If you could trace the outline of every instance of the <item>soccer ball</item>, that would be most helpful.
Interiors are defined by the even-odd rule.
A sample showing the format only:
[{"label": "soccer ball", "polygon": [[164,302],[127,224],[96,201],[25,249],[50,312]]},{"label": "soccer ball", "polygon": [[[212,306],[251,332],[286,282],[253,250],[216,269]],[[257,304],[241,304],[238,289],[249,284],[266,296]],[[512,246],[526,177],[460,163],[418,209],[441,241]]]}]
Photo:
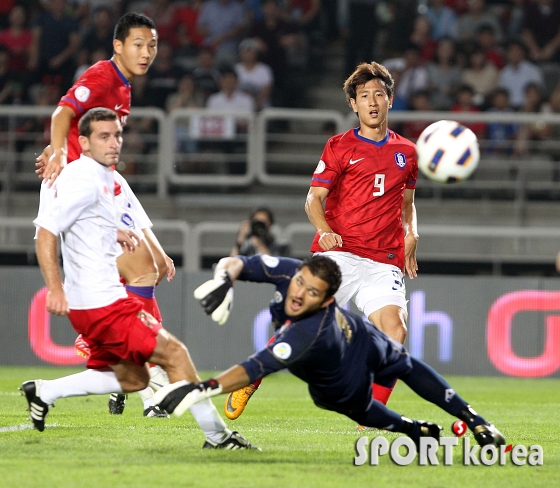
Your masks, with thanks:
[{"label": "soccer ball", "polygon": [[471,130],[455,121],[442,120],[432,124],[425,129],[417,140],[416,146],[419,168],[425,176],[432,180],[442,183],[454,183],[468,178],[477,167],[480,157],[477,137]]}]

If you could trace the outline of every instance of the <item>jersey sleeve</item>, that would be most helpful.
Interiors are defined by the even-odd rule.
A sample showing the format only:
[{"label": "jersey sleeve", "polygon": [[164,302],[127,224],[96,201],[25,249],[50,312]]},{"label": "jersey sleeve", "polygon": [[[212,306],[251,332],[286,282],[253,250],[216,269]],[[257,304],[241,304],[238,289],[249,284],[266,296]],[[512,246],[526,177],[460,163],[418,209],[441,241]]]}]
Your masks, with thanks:
[{"label": "jersey sleeve", "polygon": [[335,152],[333,139],[331,139],[327,142],[320,160],[313,174],[310,186],[321,187],[325,188],[329,190],[335,185],[341,172],[341,166],[339,160],[336,156]]},{"label": "jersey sleeve", "polygon": [[412,163],[411,169],[409,175],[406,185],[406,189],[416,189],[416,184],[418,177],[418,162],[416,152],[416,148],[414,145],[414,150],[411,155]]},{"label": "jersey sleeve", "polygon": [[74,174],[70,177],[70,172],[68,167],[56,181],[56,190],[57,196],[52,205],[49,205],[43,212],[39,212],[38,216],[34,221],[35,226],[43,228],[48,231],[57,236],[66,231],[78,220],[84,209],[91,205],[96,201],[97,195],[97,191],[91,183],[91,178],[87,173],[73,172]]},{"label": "jersey sleeve", "polygon": [[284,281],[290,281],[296,270],[301,265],[301,261],[296,259],[266,255],[254,255],[252,256],[235,256],[243,261],[244,265],[243,269],[238,278],[243,281],[273,283],[272,284],[278,285]]},{"label": "jersey sleeve", "polygon": [[97,71],[95,75],[85,74],[77,80],[64,96],[60,100],[58,106],[65,106],[71,108],[78,117],[90,109],[96,107],[104,107],[106,104],[107,92],[107,88],[110,84],[110,80]]},{"label": "jersey sleeve", "polygon": [[251,382],[255,381],[277,371],[287,368],[291,365],[306,358],[315,342],[316,335],[312,331],[317,329],[307,322],[314,320],[321,320],[320,313],[296,323],[289,326],[282,333],[282,328],[276,336],[274,342],[268,345],[263,349],[259,351],[240,364],[246,370]]},{"label": "jersey sleeve", "polygon": [[142,229],[151,228],[153,225],[143,207],[131,189],[126,179],[116,171],[114,171],[115,182],[120,185],[122,194],[123,194],[126,205],[134,216],[138,229]]}]

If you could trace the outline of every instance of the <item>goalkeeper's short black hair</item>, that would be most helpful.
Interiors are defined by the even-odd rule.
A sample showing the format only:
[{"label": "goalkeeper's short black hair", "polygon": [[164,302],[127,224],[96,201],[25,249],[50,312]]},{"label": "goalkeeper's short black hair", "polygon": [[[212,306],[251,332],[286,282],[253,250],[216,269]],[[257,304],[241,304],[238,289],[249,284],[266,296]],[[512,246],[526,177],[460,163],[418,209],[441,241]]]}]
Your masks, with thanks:
[{"label": "goalkeeper's short black hair", "polygon": [[298,269],[306,267],[310,270],[311,274],[323,280],[328,284],[328,288],[326,292],[325,300],[334,295],[338,290],[342,281],[342,277],[340,269],[337,263],[333,260],[320,254],[305,258]]}]

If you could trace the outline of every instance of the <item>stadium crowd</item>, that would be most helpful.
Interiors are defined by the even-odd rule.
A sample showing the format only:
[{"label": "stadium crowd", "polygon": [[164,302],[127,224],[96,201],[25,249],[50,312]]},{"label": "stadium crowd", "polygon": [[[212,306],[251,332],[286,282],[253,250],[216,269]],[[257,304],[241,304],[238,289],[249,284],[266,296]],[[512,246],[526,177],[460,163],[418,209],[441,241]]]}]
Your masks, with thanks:
[{"label": "stadium crowd", "polygon": [[[133,81],[132,106],[155,106],[169,111],[178,108],[228,107],[251,112],[267,107],[309,107],[306,95],[325,73],[325,60],[334,45],[345,45],[344,67],[339,79],[344,79],[358,62],[375,59],[388,66],[397,83],[393,110],[448,110],[460,112],[560,112],[560,0],[426,0],[232,0],[5,0],[0,8],[0,104],[53,105],[89,65],[112,56],[113,27],[118,17],[128,11],[141,11],[153,18],[158,29],[159,42],[157,59],[148,74]],[[486,140],[491,152],[527,151],[532,142],[551,138],[555,128],[547,125],[517,127],[511,124],[471,124],[472,130]],[[412,122],[398,128],[406,138],[415,139],[428,123]],[[22,119],[20,132],[36,131],[43,126],[48,140],[48,121]],[[516,141],[504,146],[503,140]]]}]

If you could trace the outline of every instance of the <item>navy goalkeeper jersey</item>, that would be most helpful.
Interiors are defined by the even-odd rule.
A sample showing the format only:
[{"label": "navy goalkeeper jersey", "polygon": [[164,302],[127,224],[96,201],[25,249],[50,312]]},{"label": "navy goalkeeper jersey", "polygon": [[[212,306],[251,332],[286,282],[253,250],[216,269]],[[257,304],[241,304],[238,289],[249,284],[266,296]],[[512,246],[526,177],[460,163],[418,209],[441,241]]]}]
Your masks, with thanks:
[{"label": "navy goalkeeper jersey", "polygon": [[238,279],[250,281],[272,283],[276,285],[275,297],[270,304],[271,313],[275,321],[282,325],[275,330],[274,342],[241,363],[252,382],[267,375],[285,368],[308,384],[310,394],[318,406],[343,413],[354,410],[365,409],[371,401],[371,385],[374,375],[378,384],[391,386],[395,379],[411,369],[410,358],[402,345],[397,343],[359,316],[338,307],[335,302],[313,315],[291,323],[284,311],[284,303],[288,286],[301,262],[293,259],[258,255],[247,257],[238,256],[244,261],[244,268]]}]

